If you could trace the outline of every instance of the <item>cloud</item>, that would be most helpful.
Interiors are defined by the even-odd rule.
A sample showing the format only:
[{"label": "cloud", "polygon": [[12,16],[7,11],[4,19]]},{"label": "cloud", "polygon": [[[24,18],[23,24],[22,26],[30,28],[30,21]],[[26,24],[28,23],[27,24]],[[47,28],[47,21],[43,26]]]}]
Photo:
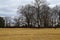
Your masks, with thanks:
[{"label": "cloud", "polygon": [[29,4],[33,1],[35,0],[20,0],[20,5],[24,5]]},{"label": "cloud", "polygon": [[60,0],[47,0],[50,4],[51,5],[59,5],[60,4]]},{"label": "cloud", "polygon": [[60,0],[47,0],[50,5],[49,5],[51,8],[57,6],[55,5],[60,5]]},{"label": "cloud", "polygon": [[[2,13],[2,15],[4,16],[4,15],[7,16],[8,15],[12,16],[12,15],[16,15],[16,12],[17,12],[18,2],[19,0],[0,0],[0,17]],[[6,14],[6,15],[5,14]]]},{"label": "cloud", "polygon": [[[17,12],[17,8],[22,5],[24,5],[32,2],[34,0],[0,0],[0,17],[1,15],[6,16],[15,16]],[[60,0],[47,0],[48,2],[48,4],[49,2],[51,7],[52,7],[57,4],[60,4]]]},{"label": "cloud", "polygon": [[11,15],[9,16],[16,15],[18,6],[20,5],[24,5],[28,3],[31,3],[29,2],[33,0],[0,0],[0,17],[2,13],[3,16],[6,15],[4,16]]}]

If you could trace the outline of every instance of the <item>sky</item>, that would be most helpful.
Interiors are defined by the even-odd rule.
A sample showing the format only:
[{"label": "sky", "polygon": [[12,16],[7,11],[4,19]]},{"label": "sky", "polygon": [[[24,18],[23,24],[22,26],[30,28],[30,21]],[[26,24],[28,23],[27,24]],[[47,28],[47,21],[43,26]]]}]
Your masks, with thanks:
[{"label": "sky", "polygon": [[[16,16],[17,14],[17,12],[18,8],[17,10],[18,7],[32,2],[34,0],[0,0],[0,16]],[[59,5],[60,4],[60,0],[47,0],[50,5],[48,6],[53,7],[56,5]]]}]

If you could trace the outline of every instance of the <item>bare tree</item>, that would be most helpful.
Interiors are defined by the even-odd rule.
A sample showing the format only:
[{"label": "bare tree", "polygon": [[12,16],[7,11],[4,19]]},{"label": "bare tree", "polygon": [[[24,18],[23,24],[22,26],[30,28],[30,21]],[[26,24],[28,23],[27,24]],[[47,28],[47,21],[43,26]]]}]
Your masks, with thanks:
[{"label": "bare tree", "polygon": [[26,5],[22,8],[19,10],[22,15],[25,16],[28,27],[29,27],[31,23],[32,26],[32,22],[33,16],[35,12],[33,11],[35,11],[35,7],[32,6],[28,4],[29,5]]},{"label": "bare tree", "polygon": [[59,14],[59,10],[60,10],[58,6],[54,6],[56,7],[52,8],[52,12],[53,24],[54,26],[58,24],[55,23],[59,23],[58,20],[59,22],[58,18]]},{"label": "bare tree", "polygon": [[20,17],[16,17],[18,18],[14,18],[15,24],[16,27],[20,27]]},{"label": "bare tree", "polygon": [[48,27],[49,25],[49,19],[50,11],[49,13],[50,8],[46,5],[43,5],[42,8],[42,16],[44,23],[44,27]]},{"label": "bare tree", "polygon": [[[37,23],[39,28],[42,20],[41,19],[44,19],[44,22],[45,24],[43,24],[47,26],[48,23],[46,22],[47,21],[47,16],[49,15],[47,14],[48,13],[49,7],[47,6],[47,3],[46,0],[35,0],[35,3],[34,3],[35,5],[34,6],[36,7],[36,16],[37,16]],[[41,18],[41,16],[45,15],[45,18]],[[42,15],[42,14],[44,14]],[[46,19],[46,20],[45,19]]]},{"label": "bare tree", "polygon": [[5,26],[8,27],[10,26],[10,21],[11,23],[10,17],[5,17]]}]

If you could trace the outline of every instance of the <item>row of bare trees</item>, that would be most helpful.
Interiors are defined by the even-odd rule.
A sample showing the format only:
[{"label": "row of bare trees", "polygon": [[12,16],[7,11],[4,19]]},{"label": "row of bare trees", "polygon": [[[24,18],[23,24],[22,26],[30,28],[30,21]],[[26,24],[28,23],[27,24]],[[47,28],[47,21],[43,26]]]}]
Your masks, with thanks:
[{"label": "row of bare trees", "polygon": [[[59,15],[60,14],[60,11],[57,8],[59,8],[59,7],[50,8],[46,0],[34,0],[34,2],[32,4],[27,4],[27,5],[18,8],[18,14],[21,14],[22,16],[24,16],[25,19],[24,19],[26,23],[25,24],[27,27],[51,27],[52,26],[53,27],[54,26],[54,23],[55,23],[55,25],[57,25],[56,23],[58,23],[59,20],[58,20],[58,17],[60,19],[60,15]],[[59,16],[59,17],[58,16]],[[55,22],[54,22],[55,21]]]},{"label": "row of bare trees", "polygon": [[[59,27],[60,25],[60,6],[55,6],[54,8],[50,8],[49,5],[46,0],[33,0],[35,1],[31,4],[28,4],[21,7],[19,7],[17,12],[18,12],[19,17],[13,19],[15,23],[14,26],[17,27],[39,27],[37,28],[42,27],[54,27],[58,25]],[[11,21],[11,20],[10,19],[10,21]],[[7,24],[6,23],[6,25],[7,25]]]},{"label": "row of bare trees", "polygon": [[21,8],[20,7],[18,11],[20,15],[21,13],[23,17],[24,16],[26,19],[25,20],[27,24],[25,24],[29,27],[30,26],[35,26],[40,27],[45,26],[45,27],[49,26],[50,18],[51,15],[50,10],[51,10],[48,5],[46,1],[47,0],[35,0],[33,4],[28,4],[24,6]]}]

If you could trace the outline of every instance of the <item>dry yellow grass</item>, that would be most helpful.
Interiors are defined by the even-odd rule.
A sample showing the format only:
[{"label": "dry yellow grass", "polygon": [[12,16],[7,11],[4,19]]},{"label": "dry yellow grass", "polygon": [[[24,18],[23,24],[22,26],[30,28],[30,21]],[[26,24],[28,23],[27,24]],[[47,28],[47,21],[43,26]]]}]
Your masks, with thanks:
[{"label": "dry yellow grass", "polygon": [[60,28],[54,29],[55,28],[46,29],[48,28],[42,29],[36,29],[30,28],[32,29],[28,28],[0,28],[0,40],[60,40]]}]

